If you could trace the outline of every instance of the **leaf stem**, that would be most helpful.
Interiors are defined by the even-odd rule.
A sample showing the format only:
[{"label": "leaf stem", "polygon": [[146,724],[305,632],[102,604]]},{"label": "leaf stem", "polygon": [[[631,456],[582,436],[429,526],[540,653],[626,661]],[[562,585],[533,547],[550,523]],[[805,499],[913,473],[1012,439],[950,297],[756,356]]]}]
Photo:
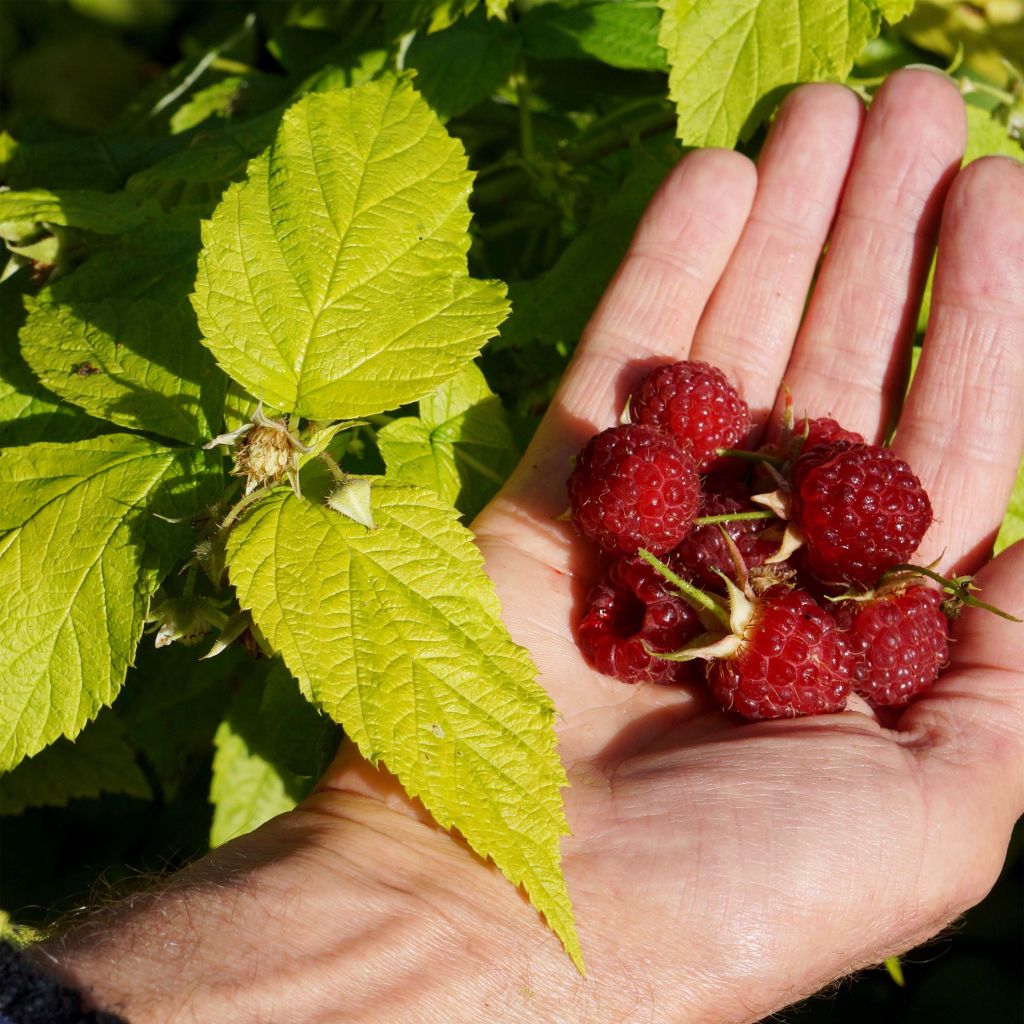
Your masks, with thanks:
[{"label": "leaf stem", "polygon": [[731,632],[730,618],[728,612],[710,595],[705,593],[680,577],[648,551],[644,549],[640,549],[637,554],[646,562],[654,568],[669,582],[680,591],[680,595],[690,604],[697,609],[710,613],[727,631]]}]

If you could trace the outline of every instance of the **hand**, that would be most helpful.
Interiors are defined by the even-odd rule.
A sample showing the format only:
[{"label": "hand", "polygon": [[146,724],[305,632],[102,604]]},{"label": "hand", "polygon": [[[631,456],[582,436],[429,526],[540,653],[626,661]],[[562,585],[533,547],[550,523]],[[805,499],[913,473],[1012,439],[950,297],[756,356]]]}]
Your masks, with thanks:
[{"label": "hand", "polygon": [[[1024,544],[983,566],[1005,507],[1024,442],[1024,167],[992,158],[957,173],[966,135],[961,99],[949,81],[929,71],[904,71],[891,76],[866,116],[855,94],[831,84],[799,87],[784,104],[756,168],[733,151],[696,151],[678,165],[655,196],[522,465],[474,526],[514,639],[530,649],[560,712],[560,748],[569,776],[564,864],[590,975],[582,982],[534,913],[502,879],[407,802],[389,779],[347,749],[305,805],[205,861],[184,886],[244,879],[261,894],[257,910],[205,894],[186,915],[199,952],[179,970],[235,978],[235,990],[277,1023],[314,1020],[754,1021],[812,992],[829,980],[922,942],[985,895],[1000,870],[1012,824],[1024,805],[1024,680],[1018,662],[1024,627],[968,609],[956,626],[953,662],[932,692],[885,726],[862,704],[840,715],[750,724],[721,712],[700,691],[620,684],[589,669],[574,644],[573,622],[595,572],[593,556],[559,516],[570,458],[593,433],[615,422],[627,392],[647,365],[691,356],[725,368],[765,426],[785,378],[802,412],[828,415],[876,440],[899,414],[896,448],[924,481],[938,517],[917,558],[978,575],[986,600],[1024,615]],[[139,1009],[138,1021],[186,1019],[204,997],[202,1020],[249,1020],[238,1003],[209,1001],[217,983],[193,984],[180,1002],[154,997],[148,1003],[84,940],[63,960],[68,975],[92,985],[99,1001]],[[906,403],[901,402],[917,309],[937,234],[941,248],[925,352]],[[249,935],[225,963],[200,951],[225,946],[225,927]],[[275,932],[289,927],[289,939],[268,953]],[[829,249],[804,309],[825,240]],[[388,980],[406,996],[386,1002]],[[156,928],[170,928],[166,898]]]}]

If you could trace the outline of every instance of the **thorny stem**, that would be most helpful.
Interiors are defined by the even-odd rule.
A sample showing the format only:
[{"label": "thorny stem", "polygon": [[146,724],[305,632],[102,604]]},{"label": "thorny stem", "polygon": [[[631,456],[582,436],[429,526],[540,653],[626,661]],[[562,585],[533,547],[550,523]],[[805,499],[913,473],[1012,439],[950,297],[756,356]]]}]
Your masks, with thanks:
[{"label": "thorny stem", "polygon": [[346,475],[341,469],[337,462],[328,452],[325,451],[320,453],[318,457],[326,465],[335,481],[340,484],[346,479]]},{"label": "thorny stem", "polygon": [[716,454],[721,457],[735,458],[747,461],[766,463],[780,469],[785,463],[784,459],[761,452],[757,452],[724,448],[716,449]]},{"label": "thorny stem", "polygon": [[702,526],[755,520],[778,519],[774,512],[766,510],[748,512],[714,515],[696,518],[693,522],[693,526]]},{"label": "thorny stem", "polygon": [[712,596],[705,593],[680,577],[648,551],[644,549],[640,549],[637,554],[669,582],[680,591],[681,596],[689,603],[699,610],[708,611],[730,633],[731,627],[729,614]]},{"label": "thorny stem", "polygon": [[270,494],[270,488],[262,487],[244,496],[234,505],[220,525],[218,532],[218,537],[226,536],[240,515],[249,507]]},{"label": "thorny stem", "polygon": [[885,573],[884,578],[888,579],[901,573],[908,573],[926,576],[938,583],[956,599],[966,605],[983,609],[1009,621],[1020,623],[1024,621],[994,606],[971,595],[972,584],[970,576],[947,578],[930,568],[904,563],[895,566]]}]

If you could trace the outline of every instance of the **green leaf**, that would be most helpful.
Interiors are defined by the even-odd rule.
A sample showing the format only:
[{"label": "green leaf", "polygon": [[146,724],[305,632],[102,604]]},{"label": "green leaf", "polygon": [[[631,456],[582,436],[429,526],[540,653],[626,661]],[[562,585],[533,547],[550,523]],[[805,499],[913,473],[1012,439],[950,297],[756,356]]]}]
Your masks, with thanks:
[{"label": "green leaf", "polygon": [[259,710],[266,741],[266,752],[275,765],[296,776],[306,778],[317,778],[325,771],[333,757],[340,739],[340,730],[329,718],[312,705],[302,693],[297,683],[279,659],[274,659],[268,672]]},{"label": "green leaf", "polygon": [[106,425],[89,416],[78,407],[60,399],[42,386],[22,358],[18,346],[17,335],[24,321],[24,309],[20,287],[26,274],[22,272],[0,284],[0,447],[28,444],[42,440],[59,442],[78,440],[99,433]]},{"label": "green leaf", "polygon": [[264,730],[260,707],[263,690],[259,683],[250,679],[242,687],[231,702],[226,719],[218,729],[214,741],[216,749],[210,795],[214,810],[209,843],[214,847],[253,830],[271,818],[292,808],[310,789],[310,781],[293,775],[266,757],[262,749],[265,745]]},{"label": "green leaf", "polygon": [[190,527],[155,519],[153,513],[175,518],[196,511],[212,479],[197,453],[167,449],[139,437],[117,434],[65,445],[44,443],[0,450],[0,483],[5,497],[0,509],[0,677],[4,682],[4,700],[0,715],[0,770],[7,770],[63,735],[73,738],[119,691],[140,636],[149,599],[174,559],[189,549]]},{"label": "green leaf", "polygon": [[73,741],[63,738],[21,763],[12,771],[0,778],[0,813],[14,816],[30,806],[67,806],[70,799],[95,797],[105,793],[118,793],[148,799],[153,795],[136,761],[135,751],[127,741],[117,718],[105,710]]},{"label": "green leaf", "polygon": [[579,965],[580,951],[559,860],[559,837],[567,831],[559,788],[567,783],[556,750],[553,703],[535,681],[535,669],[526,651],[513,644],[500,618],[500,605],[470,534],[438,498],[417,488],[380,480],[373,485],[375,530],[368,530],[318,504],[278,491],[260,503],[234,528],[228,544],[229,572],[240,601],[309,696],[342,726],[369,760],[385,763],[411,795],[419,797],[443,828],[457,827],[480,856],[491,857],[513,884],[521,884]]},{"label": "green leaf", "polygon": [[495,347],[518,346],[535,344],[572,346],[578,338],[626,250],[640,216],[668,169],[667,165],[645,158],[625,179],[604,207],[567,247],[553,267],[536,277],[512,285],[513,314],[503,326],[500,340]]},{"label": "green leaf", "polygon": [[174,644],[162,649],[154,648],[152,636],[143,638],[120,695],[113,707],[130,741],[151,766],[160,784],[162,797],[166,800],[175,798],[183,786],[199,772],[207,770],[214,735],[224,716],[232,686],[236,686],[252,674],[252,664],[240,646],[231,647],[216,659],[200,661],[201,649]]},{"label": "green leaf", "polygon": [[515,466],[519,453],[498,398],[491,391],[482,373],[474,364],[469,364],[459,376],[443,385],[432,395],[419,402],[419,417],[405,417],[395,420],[377,433],[377,442],[388,469],[388,475],[397,481],[425,487],[457,507],[469,520],[476,515],[504,482]]},{"label": "green leaf", "polygon": [[126,235],[28,302],[29,317],[21,333],[22,354],[44,386],[96,416],[129,428],[146,431],[188,442],[199,442],[219,433],[227,380],[200,342],[195,316],[188,302],[190,269],[194,264],[197,240],[193,231],[169,226]]},{"label": "green leaf", "polygon": [[406,66],[416,70],[415,86],[443,121],[458,116],[488,97],[507,82],[515,67],[520,49],[518,34],[504,22],[487,17],[482,7],[445,30],[416,36],[406,53]]},{"label": "green leaf", "polygon": [[641,0],[637,2],[611,2],[603,0],[565,7],[555,3],[529,9],[521,22],[524,48],[530,56],[540,59],[575,59],[591,57],[618,68],[659,71],[667,70],[665,51],[658,44],[660,13],[656,0]]},{"label": "green leaf", "polygon": [[205,131],[187,147],[137,171],[128,180],[125,187],[128,194],[155,199],[169,211],[193,210],[202,216],[210,216],[228,184],[241,178],[250,159],[269,145],[281,117],[281,109],[275,109],[263,114],[216,130]]},{"label": "green leaf", "polygon": [[136,228],[159,213],[159,207],[152,203],[140,203],[137,198],[126,194],[81,190],[50,191],[38,189],[33,191],[0,191],[0,237],[10,237],[11,225],[25,222],[50,224],[81,229],[104,234],[119,234]]},{"label": "green leaf", "polygon": [[1009,504],[998,535],[995,542],[994,551],[998,553],[1011,545],[1024,538],[1024,459],[1022,459]]},{"label": "green leaf", "polygon": [[689,145],[730,147],[749,136],[793,85],[808,81],[845,79],[864,44],[879,32],[882,14],[895,21],[909,9],[909,0],[804,0],[731,0],[727,3],[708,3],[697,0],[658,0],[663,11],[659,41],[668,54],[670,68],[669,94],[678,107],[678,137]]},{"label": "green leaf", "polygon": [[460,144],[448,137],[432,112],[407,81],[388,78],[345,91],[308,95],[288,110],[272,148],[249,165],[247,182],[230,187],[210,222],[205,224],[194,303],[205,342],[228,374],[270,406],[315,419],[351,418],[378,412],[419,398],[456,374],[494,333],[507,312],[503,285],[469,279],[466,269],[469,174]]}]

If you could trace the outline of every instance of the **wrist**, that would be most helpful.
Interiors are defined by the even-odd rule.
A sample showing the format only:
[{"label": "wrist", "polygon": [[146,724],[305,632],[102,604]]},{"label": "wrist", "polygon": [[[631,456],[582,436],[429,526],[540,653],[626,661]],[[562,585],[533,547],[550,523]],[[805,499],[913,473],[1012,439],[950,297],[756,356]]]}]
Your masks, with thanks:
[{"label": "wrist", "polygon": [[92,1005],[124,1015],[133,1024],[161,1024],[172,1021],[232,1022],[401,1021],[433,1016],[447,1021],[480,1020],[481,1007],[493,1007],[492,1020],[562,1020],[580,980],[558,943],[526,901],[497,872],[447,833],[361,796],[336,791],[317,793],[297,809],[201,860],[157,890],[95,914],[69,932],[36,948],[33,956],[59,977],[82,990]]}]

